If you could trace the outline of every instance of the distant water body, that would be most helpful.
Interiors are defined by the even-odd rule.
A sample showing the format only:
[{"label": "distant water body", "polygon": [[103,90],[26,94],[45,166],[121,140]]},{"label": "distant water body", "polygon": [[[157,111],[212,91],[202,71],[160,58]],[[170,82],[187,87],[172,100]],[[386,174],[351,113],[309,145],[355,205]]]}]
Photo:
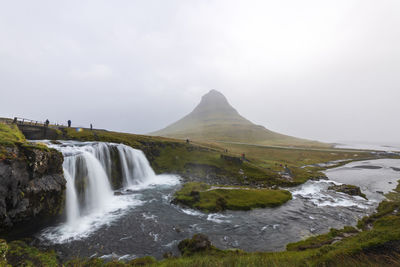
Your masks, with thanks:
[{"label": "distant water body", "polygon": [[400,152],[400,143],[390,143],[384,144],[380,143],[376,143],[370,142],[372,143],[362,142],[343,142],[339,143],[335,143],[335,148],[352,149],[374,150],[390,152]]}]

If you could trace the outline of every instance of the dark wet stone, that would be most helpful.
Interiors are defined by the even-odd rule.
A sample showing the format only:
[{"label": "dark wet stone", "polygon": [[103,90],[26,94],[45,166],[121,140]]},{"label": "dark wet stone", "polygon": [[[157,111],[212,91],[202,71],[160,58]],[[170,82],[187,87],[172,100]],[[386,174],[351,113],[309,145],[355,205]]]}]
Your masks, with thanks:
[{"label": "dark wet stone", "polygon": [[48,221],[59,216],[63,209],[64,205],[64,193],[66,184],[66,180],[64,179],[62,166],[63,160],[62,154],[54,150],[46,150],[21,147],[15,149],[16,158],[8,160],[0,160],[0,231],[4,231],[16,225],[21,229],[30,227],[41,222]]},{"label": "dark wet stone", "polygon": [[358,186],[350,185],[342,184],[344,185],[334,185],[329,187],[328,190],[332,190],[354,196],[360,196],[364,198],[366,198],[365,194],[363,194]]}]

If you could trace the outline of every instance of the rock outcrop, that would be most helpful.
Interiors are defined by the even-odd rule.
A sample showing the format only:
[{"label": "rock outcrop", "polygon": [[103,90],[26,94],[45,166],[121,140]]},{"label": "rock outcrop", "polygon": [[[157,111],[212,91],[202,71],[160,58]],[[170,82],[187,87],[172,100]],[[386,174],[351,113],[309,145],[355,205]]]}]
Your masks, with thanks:
[{"label": "rock outcrop", "polygon": [[359,187],[358,186],[343,184],[341,185],[334,185],[329,187],[329,188],[327,189],[332,190],[354,196],[359,196],[365,198],[366,198],[366,195],[362,193]]},{"label": "rock outcrop", "polygon": [[14,154],[14,157],[0,160],[0,233],[16,225],[25,225],[32,226],[38,223],[45,222],[59,215],[64,207],[65,191],[66,180],[64,179],[62,166],[63,160],[62,154],[55,150],[25,146],[7,147],[9,154]]}]

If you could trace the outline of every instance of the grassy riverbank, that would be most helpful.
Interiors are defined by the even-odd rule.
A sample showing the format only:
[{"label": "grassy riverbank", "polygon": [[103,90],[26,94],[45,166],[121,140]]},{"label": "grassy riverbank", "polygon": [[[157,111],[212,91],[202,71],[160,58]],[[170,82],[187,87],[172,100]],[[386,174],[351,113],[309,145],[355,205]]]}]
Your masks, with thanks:
[{"label": "grassy riverbank", "polygon": [[276,207],[285,203],[291,199],[292,197],[290,192],[285,190],[258,189],[254,189],[242,187],[216,187],[214,188],[204,183],[199,183],[194,182],[190,183],[187,183],[178,191],[174,194],[174,202],[193,208],[208,212],[216,212],[226,210],[250,210],[254,208]]},{"label": "grassy riverbank", "polygon": [[34,144],[27,142],[25,137],[15,124],[10,124],[0,123],[0,160],[9,159],[18,157],[17,153],[15,149],[17,148],[21,148],[25,150],[37,149],[49,151],[48,147],[42,144]]}]

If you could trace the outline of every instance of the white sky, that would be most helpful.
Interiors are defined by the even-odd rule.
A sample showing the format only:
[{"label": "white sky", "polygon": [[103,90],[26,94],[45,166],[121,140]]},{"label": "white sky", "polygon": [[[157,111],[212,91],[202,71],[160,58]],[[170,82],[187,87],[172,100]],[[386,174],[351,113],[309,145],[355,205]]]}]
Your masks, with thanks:
[{"label": "white sky", "polygon": [[350,140],[365,141],[400,142],[400,0],[346,0],[326,1],[316,0],[244,1],[220,0],[100,1],[12,1],[0,0],[0,117],[21,117],[62,122],[71,119],[73,124],[83,126],[93,123],[94,127],[137,133],[144,133],[160,129],[189,113],[200,100],[202,95],[213,89],[220,90],[243,116],[272,130],[295,136],[326,141]]}]

